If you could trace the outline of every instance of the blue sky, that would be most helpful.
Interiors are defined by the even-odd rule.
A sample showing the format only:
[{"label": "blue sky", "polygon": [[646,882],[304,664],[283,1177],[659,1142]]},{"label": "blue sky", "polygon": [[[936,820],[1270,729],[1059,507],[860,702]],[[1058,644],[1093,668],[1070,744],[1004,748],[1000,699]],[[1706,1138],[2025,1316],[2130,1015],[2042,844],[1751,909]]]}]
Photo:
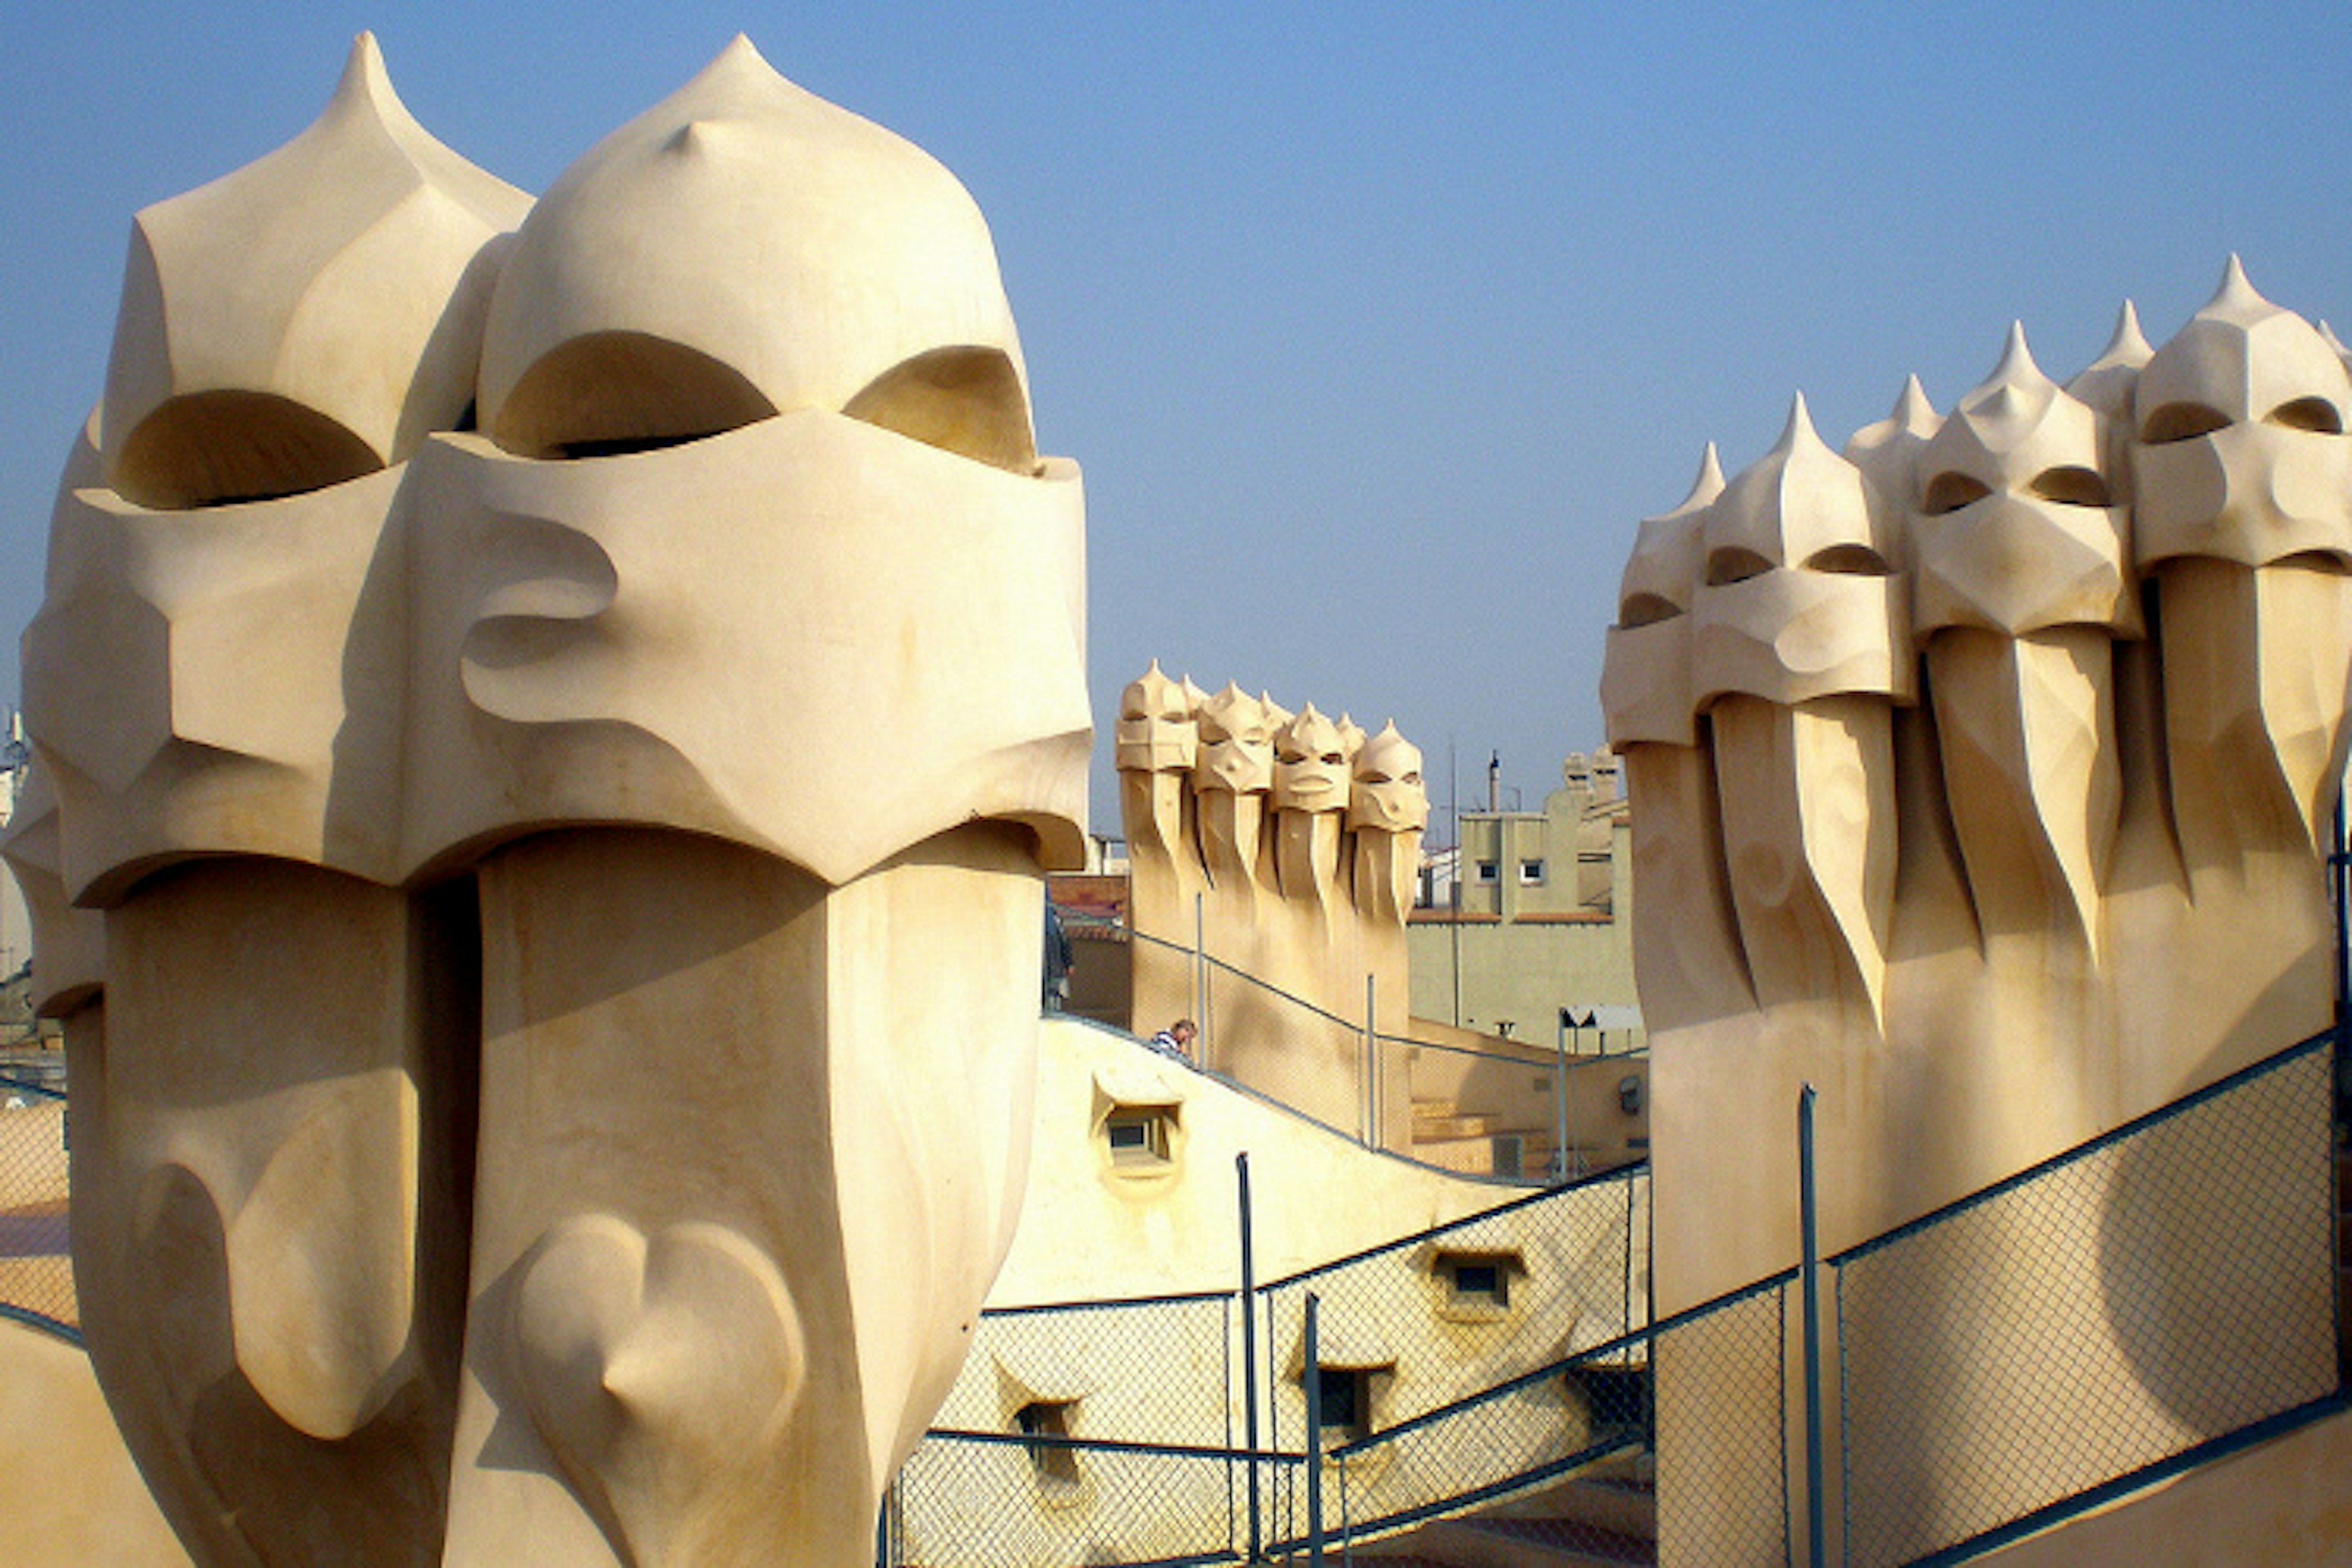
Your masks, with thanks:
[{"label": "blue sky", "polygon": [[[20,627],[35,609],[47,510],[68,437],[100,389],[131,215],[273,149],[316,116],[360,27],[377,31],[395,88],[428,130],[491,172],[537,191],[600,135],[668,93],[742,30],[785,76],[923,144],[965,180],[992,222],[1030,366],[1041,446],[1083,464],[1089,490],[1093,683],[1098,725],[1146,661],[1399,725],[1424,746],[1441,807],[1449,742],[1470,797],[1490,749],[1530,807],[1601,731],[1595,683],[1622,555],[1637,520],[1679,501],[1706,439],[1736,470],[1767,450],[1800,388],[1832,442],[1884,414],[1911,371],[1943,409],[1990,371],[2012,316],[2062,379],[2097,353],[2126,294],[2159,342],[2209,295],[2233,248],[2266,295],[2317,317],[2352,317],[2352,7],[2130,5],[1917,6],[1791,15],[1776,6],[1500,5],[13,5],[0,18],[0,200],[12,216],[0,309],[0,623]],[[1116,831],[1114,796],[1097,783],[1097,830]],[[13,645],[0,652],[0,690],[17,685]]]}]

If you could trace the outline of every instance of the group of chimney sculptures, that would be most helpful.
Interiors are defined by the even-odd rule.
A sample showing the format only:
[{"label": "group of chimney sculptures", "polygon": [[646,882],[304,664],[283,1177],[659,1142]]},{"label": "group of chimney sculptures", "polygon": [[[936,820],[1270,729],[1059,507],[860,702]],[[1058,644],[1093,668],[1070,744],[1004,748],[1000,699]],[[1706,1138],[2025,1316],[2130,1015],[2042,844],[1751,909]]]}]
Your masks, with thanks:
[{"label": "group of chimney sculptures", "polygon": [[[90,1352],[126,1439],[189,1550],[203,1563],[388,1562],[705,1563],[867,1560],[880,1491],[945,1392],[1020,1208],[1044,871],[1080,860],[1087,756],[1082,503],[1075,467],[1034,451],[1022,359],[984,222],[953,176],[900,139],[789,85],[740,39],[684,89],[599,142],[535,202],[436,142],[400,107],[365,37],[322,119],[278,153],[138,216],[103,399],[68,459],[25,670],[35,769],[5,847],[36,917],[37,988],[71,1053],[76,1264]],[[1785,1089],[1832,1084],[1833,1229],[1858,1237],[2217,1075],[2326,1016],[2322,855],[2344,752],[2352,551],[2345,364],[2320,331],[2261,300],[2234,267],[2213,303],[2152,354],[2130,317],[2099,362],[2061,388],[2013,335],[1994,377],[1939,420],[1917,388],[1839,456],[1798,409],[1771,455],[1642,527],[1610,641],[1603,701],[1633,793],[1641,984],[1655,1049],[1658,1306],[1668,1310],[1787,1262]],[[1345,1081],[1355,1028],[1405,1019],[1403,934],[1428,809],[1418,752],[1402,737],[1153,670],[1126,689],[1115,733],[1139,930],[1193,943],[1345,1026],[1309,1047]],[[1215,1042],[1238,1077],[1279,1077],[1284,1037],[1234,1016]],[[1138,1016],[1179,1013],[1198,969],[1138,963]],[[1301,1107],[1345,1126],[1362,1102]]]}]

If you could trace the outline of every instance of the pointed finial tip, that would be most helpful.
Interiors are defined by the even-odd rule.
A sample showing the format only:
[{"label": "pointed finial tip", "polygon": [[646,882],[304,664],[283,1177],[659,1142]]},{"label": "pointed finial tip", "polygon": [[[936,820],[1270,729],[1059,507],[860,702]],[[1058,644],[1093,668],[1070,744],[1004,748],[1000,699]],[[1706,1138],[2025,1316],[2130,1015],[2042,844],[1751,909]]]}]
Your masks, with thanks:
[{"label": "pointed finial tip", "polygon": [[711,78],[725,79],[747,76],[761,79],[784,79],[762,56],[747,34],[738,31],[697,77],[698,80]]},{"label": "pointed finial tip", "polygon": [[388,79],[379,41],[372,31],[362,30],[354,36],[337,89],[337,97],[352,92],[362,92],[388,87]]},{"label": "pointed finial tip", "polygon": [[1919,376],[1913,373],[1908,374],[1892,412],[1892,417],[1906,429],[1917,430],[1935,422],[1937,416],[1931,401]]},{"label": "pointed finial tip", "polygon": [[1805,395],[1800,391],[1793,395],[1787,423],[1781,437],[1776,447],[1776,451],[1785,454],[1803,446],[1823,446],[1822,442],[1812,422]]},{"label": "pointed finial tip", "polygon": [[375,34],[362,30],[355,36],[323,118],[339,119],[356,113],[395,125],[407,118],[405,110],[392,84]]},{"label": "pointed finial tip", "polygon": [[2021,321],[2012,321],[2005,339],[2001,359],[1990,378],[1994,383],[2008,384],[2032,383],[2046,380],[2033,358]]},{"label": "pointed finial tip", "polygon": [[1726,482],[1717,445],[1709,440],[1705,446],[1698,468],[1688,493],[1679,510],[1688,510],[1706,504],[1723,491]]},{"label": "pointed finial tip", "polygon": [[2231,252],[2228,258],[2221,283],[2206,310],[2234,308],[2244,310],[2264,307],[2270,304],[2252,285],[2239,254]]}]

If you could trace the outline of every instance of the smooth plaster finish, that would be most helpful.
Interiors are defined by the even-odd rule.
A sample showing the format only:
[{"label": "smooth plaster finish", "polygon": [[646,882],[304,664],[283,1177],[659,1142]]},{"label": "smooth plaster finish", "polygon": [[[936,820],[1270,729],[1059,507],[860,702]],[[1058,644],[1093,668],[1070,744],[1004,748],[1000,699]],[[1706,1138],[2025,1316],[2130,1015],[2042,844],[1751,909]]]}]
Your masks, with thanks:
[{"label": "smooth plaster finish", "polygon": [[[1799,414],[1770,458],[1642,530],[1610,642],[1603,699],[1630,775],[1638,877],[1637,967],[1654,1048],[1656,1308],[1673,1312],[1790,1265],[1797,1256],[1795,1108],[1801,1083],[1818,1087],[1822,1249],[1836,1251],[2032,1164],[2324,1028],[2333,1015],[2324,852],[2345,756],[2352,626],[2352,451],[2343,432],[2352,378],[2319,331],[2256,294],[2233,259],[2213,300],[2152,354],[2127,310],[2108,351],[2065,389],[2050,381],[2014,330],[1990,378],[1938,420],[1913,382],[1890,419],[1832,455]],[[1708,1394],[1661,1359],[1661,1458],[1706,1428]],[[2041,1310],[2021,1279],[2007,1332],[2031,1341]],[[1977,1394],[1963,1357],[1937,1397],[1964,1406]],[[1962,1342],[1976,1325],[1916,1321],[1918,1342]],[[1928,1469],[1965,1487],[1967,1459],[1947,1455]],[[2200,1259],[2183,1252],[2168,1266],[2192,1280]]]},{"label": "smooth plaster finish", "polygon": [[42,1010],[62,1019],[74,1070],[76,1247],[93,1362],[128,1443],[188,1550],[205,1563],[326,1562],[357,1540],[386,1563],[866,1562],[879,1492],[947,1390],[1017,1215],[1027,1153],[1042,871],[1076,862],[1084,835],[1083,502],[1074,465],[1035,455],[1021,356],[984,221],[954,177],[910,144],[783,81],[745,41],[578,160],[539,205],[432,140],[400,106],[365,36],[321,120],[278,153],[138,216],[108,383],[60,486],[45,605],[25,640],[34,777],[5,847],[33,906]]},{"label": "smooth plaster finish", "polygon": [[38,1479],[38,1496],[27,1495],[9,1521],[5,1556],[14,1568],[185,1568],[191,1559],[165,1521],[121,1441],[86,1355],[53,1333],[0,1320],[0,1464],[29,1489]]}]

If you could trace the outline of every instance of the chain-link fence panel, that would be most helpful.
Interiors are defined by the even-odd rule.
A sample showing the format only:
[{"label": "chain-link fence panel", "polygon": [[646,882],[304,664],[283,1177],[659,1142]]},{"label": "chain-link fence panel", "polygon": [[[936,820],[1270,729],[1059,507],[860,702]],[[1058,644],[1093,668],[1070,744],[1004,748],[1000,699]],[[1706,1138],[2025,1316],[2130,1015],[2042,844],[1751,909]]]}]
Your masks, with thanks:
[{"label": "chain-link fence panel", "polygon": [[[1637,1455],[1650,1440],[1646,1347],[1637,1335],[1532,1371],[1328,1452],[1323,1458],[1322,1526],[1326,1543],[1360,1544],[1434,1519],[1535,1490],[1611,1457]],[[1569,1551],[1619,1552],[1640,1549],[1641,1537],[1626,1535],[1616,1518],[1577,1518],[1578,1499],[1559,1495],[1546,1510],[1546,1521]],[[1277,1542],[1277,1552],[1304,1542]]]},{"label": "chain-link fence panel", "polygon": [[1295,1516],[1297,1458],[1215,1448],[1076,1439],[1044,1432],[1024,1436],[934,1429],[903,1467],[887,1500],[881,1554],[888,1563],[913,1568],[1064,1568],[1072,1563],[1173,1565],[1241,1561],[1248,1555],[1251,1478],[1255,1468],[1262,1507],[1278,1520]]},{"label": "chain-link fence panel", "polygon": [[1797,1336],[1795,1272],[1790,1272],[1661,1322],[1650,1333],[1657,1454],[1658,1562],[1723,1568],[1766,1568],[1792,1561],[1790,1457],[1802,1441],[1790,1427],[1801,1392],[1790,1381],[1801,1358],[1791,1353]]},{"label": "chain-link fence panel", "polygon": [[[1266,1389],[1269,1444],[1294,1451],[1304,1447],[1307,1378],[1318,1378],[1328,1447],[1360,1440],[1633,1331],[1642,1325],[1646,1306],[1646,1257],[1636,1238],[1647,1230],[1647,1171],[1634,1170],[1537,1194],[1265,1286],[1258,1293],[1262,1380]],[[1305,1299],[1311,1290],[1319,1299],[1319,1366],[1309,1373],[1304,1343]]]},{"label": "chain-link fence panel", "polygon": [[70,1333],[77,1331],[79,1314],[70,1256],[70,1232],[67,1158],[67,1096],[60,1086],[23,1073],[0,1072],[0,1313]]},{"label": "chain-link fence panel", "polygon": [[1238,1303],[1232,1292],[986,1310],[978,1321],[964,1367],[935,1421],[941,1427],[1223,1448],[1237,1446],[1240,1424]]},{"label": "chain-link fence panel", "polygon": [[2336,1384],[2331,1053],[2321,1039],[2241,1074],[1936,1215],[1832,1259],[1843,1352],[1846,1560],[1864,1568],[1902,1563],[1954,1545],[2335,1391]]}]

